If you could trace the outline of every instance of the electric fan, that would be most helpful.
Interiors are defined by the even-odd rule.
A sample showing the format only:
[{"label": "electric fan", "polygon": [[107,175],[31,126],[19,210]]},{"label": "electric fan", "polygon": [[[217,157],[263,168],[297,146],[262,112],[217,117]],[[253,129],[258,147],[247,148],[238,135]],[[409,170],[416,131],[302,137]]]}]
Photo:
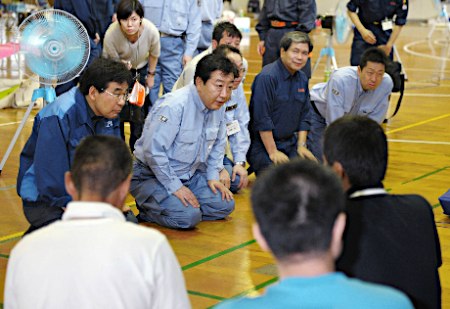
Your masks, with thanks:
[{"label": "electric fan", "polygon": [[18,37],[20,45],[20,52],[25,58],[25,70],[24,75],[39,82],[42,86],[34,91],[31,102],[0,164],[0,174],[5,163],[33,107],[35,101],[39,98],[44,98],[44,104],[53,102],[56,96],[53,86],[65,83],[72,80],[80,74],[86,65],[89,57],[90,49],[89,37],[87,31],[78,19],[74,16],[64,11],[55,9],[46,9],[37,12],[29,16],[20,24]]},{"label": "electric fan", "polygon": [[329,15],[321,17],[322,29],[330,29],[330,34],[328,38],[327,46],[321,49],[319,56],[313,68],[312,72],[314,73],[317,68],[320,61],[326,55],[325,76],[325,81],[327,81],[332,71],[338,68],[335,56],[335,52],[333,47],[333,36],[335,33],[335,39],[338,44],[345,44],[349,36],[351,28],[351,23],[347,14],[346,0],[340,0],[337,4],[334,15]]},{"label": "electric fan", "polygon": [[347,1],[339,1],[336,8],[335,12],[335,16],[333,26],[334,31],[335,35],[335,39],[338,44],[345,44],[349,36],[351,29],[351,22],[347,14],[347,9],[346,5]]}]

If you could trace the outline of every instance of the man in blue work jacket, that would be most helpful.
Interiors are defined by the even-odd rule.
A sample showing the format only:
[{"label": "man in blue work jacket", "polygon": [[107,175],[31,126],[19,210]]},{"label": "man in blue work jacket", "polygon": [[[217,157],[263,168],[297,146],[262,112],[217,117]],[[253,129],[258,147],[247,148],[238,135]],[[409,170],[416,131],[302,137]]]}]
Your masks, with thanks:
[{"label": "man in blue work jacket", "polygon": [[157,101],[146,120],[142,137],[136,142],[134,154],[137,160],[134,165],[130,191],[135,198],[139,212],[139,217],[142,221],[153,222],[171,228],[187,229],[195,227],[201,220],[214,220],[223,219],[234,210],[233,194],[219,180],[219,173],[223,168],[223,160],[226,138],[226,125],[224,105],[231,94],[234,78],[238,75],[236,66],[227,58],[212,54],[206,56],[199,61],[194,78],[194,83],[164,96]]},{"label": "man in blue work jacket", "polygon": [[31,225],[26,234],[49,224],[61,218],[66,205],[71,199],[64,186],[64,173],[70,169],[76,147],[84,137],[92,135],[116,135],[120,138],[119,121],[117,117],[125,103],[128,88],[132,81],[131,74],[124,64],[102,58],[98,58],[89,66],[81,77],[79,87],[75,87],[57,98],[55,102],[47,105],[35,117],[32,133],[24,147],[20,156],[20,164],[17,182],[17,192],[22,199],[25,217]]},{"label": "man in blue work jacket", "polygon": [[388,1],[378,0],[374,1],[356,0],[350,0],[347,5],[348,10],[348,14],[355,26],[351,52],[351,57],[350,62],[352,66],[359,65],[361,57],[364,51],[370,47],[377,46],[383,50],[388,55],[393,58],[392,48],[401,31],[402,28],[406,23],[408,11],[408,0],[394,0]]}]

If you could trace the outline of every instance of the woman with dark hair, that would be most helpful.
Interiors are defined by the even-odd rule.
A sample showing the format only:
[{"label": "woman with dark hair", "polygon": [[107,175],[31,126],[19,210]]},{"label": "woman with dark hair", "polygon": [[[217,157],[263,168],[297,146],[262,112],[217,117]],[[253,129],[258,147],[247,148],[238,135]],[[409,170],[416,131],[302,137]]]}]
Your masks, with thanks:
[{"label": "woman with dark hair", "polygon": [[[144,18],[144,10],[141,4],[138,0],[121,0],[117,7],[117,21],[110,25],[105,35],[103,53],[103,57],[122,61],[127,64],[133,75],[141,84],[151,89],[154,83],[154,78],[156,66],[160,52],[160,43],[158,30],[153,23]],[[130,121],[130,137],[129,144],[132,151],[134,150],[134,143],[141,136],[143,124],[150,103],[147,97],[146,102],[143,108],[132,105],[124,107],[121,114],[121,131],[123,139],[124,137],[123,121]]]}]

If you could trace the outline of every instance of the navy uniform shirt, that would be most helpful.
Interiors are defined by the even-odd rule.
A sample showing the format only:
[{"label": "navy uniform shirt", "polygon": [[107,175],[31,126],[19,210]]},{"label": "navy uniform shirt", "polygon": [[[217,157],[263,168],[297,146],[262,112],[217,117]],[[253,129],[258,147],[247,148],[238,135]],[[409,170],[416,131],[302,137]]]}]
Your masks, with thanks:
[{"label": "navy uniform shirt", "polygon": [[262,142],[260,138],[259,131],[272,131],[275,141],[285,140],[291,138],[296,132],[309,130],[310,125],[309,121],[310,105],[309,99],[308,80],[305,74],[301,70],[292,75],[287,71],[280,58],[276,62],[266,65],[256,77],[252,85],[252,94],[250,104],[250,133],[252,137],[252,142],[258,141]]},{"label": "navy uniform shirt", "polygon": [[259,21],[255,28],[259,35],[261,41],[265,40],[266,31],[270,28],[270,20],[296,22],[300,23],[292,30],[296,30],[306,32],[310,32],[315,26],[315,21],[317,12],[316,3],[314,0],[265,0],[260,15]]},{"label": "navy uniform shirt", "polygon": [[392,19],[395,15],[395,24],[399,26],[405,25],[408,12],[408,0],[378,0],[374,1],[362,0],[350,0],[347,5],[348,10],[352,12],[358,12],[358,16],[362,24],[366,26],[368,24],[376,22],[382,22],[385,18]]}]

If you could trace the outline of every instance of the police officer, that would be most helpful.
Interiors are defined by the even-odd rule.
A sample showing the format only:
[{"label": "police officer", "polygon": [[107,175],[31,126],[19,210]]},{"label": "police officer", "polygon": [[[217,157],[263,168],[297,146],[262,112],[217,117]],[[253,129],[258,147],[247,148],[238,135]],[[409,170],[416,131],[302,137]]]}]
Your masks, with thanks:
[{"label": "police officer", "polygon": [[198,0],[140,0],[144,8],[144,16],[154,24],[158,28],[160,35],[161,53],[155,71],[150,70],[147,74],[155,75],[154,85],[150,92],[150,101],[155,104],[159,94],[161,83],[163,86],[163,93],[170,92],[174,84],[180,75],[184,66],[191,60],[197,47],[201,33],[201,12],[198,4]]},{"label": "police officer", "polygon": [[170,228],[192,228],[202,220],[212,220],[223,219],[234,210],[234,201],[231,193],[219,180],[219,173],[223,168],[226,128],[223,106],[231,94],[233,79],[237,76],[236,67],[229,59],[215,55],[208,55],[198,62],[193,84],[166,95],[156,102],[146,120],[142,137],[136,142],[134,154],[137,160],[134,165],[130,191],[135,198],[139,211],[139,218],[144,221],[154,222]]},{"label": "police officer", "polygon": [[392,49],[394,44],[400,33],[402,28],[406,23],[408,11],[408,0],[392,0],[388,1],[382,0],[371,1],[363,0],[350,0],[347,5],[348,10],[348,14],[355,26],[351,52],[351,57],[350,62],[352,66],[359,65],[362,53],[370,47],[377,46],[393,59],[393,54]]},{"label": "police officer", "polygon": [[[315,22],[317,11],[315,0],[265,0],[260,14],[259,21],[255,28],[258,33],[260,40],[257,49],[259,55],[263,57],[263,66],[276,61],[280,55],[280,43],[281,39],[285,33],[296,30],[308,33],[315,27]],[[311,70],[310,59],[308,59],[308,63],[304,66],[303,70],[309,79],[311,76]]]},{"label": "police officer", "polygon": [[277,164],[286,162],[291,158],[299,156],[310,158],[314,158],[305,146],[309,126],[310,106],[308,84],[308,80],[304,72],[300,71],[305,65],[312,47],[310,40],[307,34],[297,31],[285,33],[281,41],[281,55],[279,60],[265,66],[255,79],[252,85],[252,94],[250,102],[250,123],[249,128],[251,139],[251,144],[247,156],[248,161],[257,175],[272,164]]}]

